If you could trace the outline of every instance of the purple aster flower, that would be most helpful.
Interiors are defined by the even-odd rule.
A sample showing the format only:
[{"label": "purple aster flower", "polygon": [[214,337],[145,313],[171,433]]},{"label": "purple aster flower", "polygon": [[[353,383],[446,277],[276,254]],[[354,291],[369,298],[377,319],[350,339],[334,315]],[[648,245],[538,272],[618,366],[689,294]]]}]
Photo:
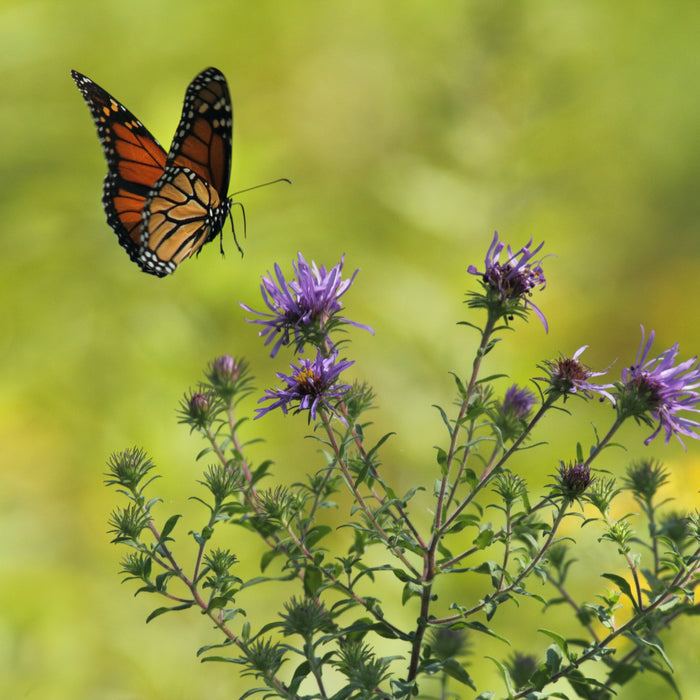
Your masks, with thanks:
[{"label": "purple aster flower", "polygon": [[666,435],[665,440],[667,444],[674,434],[685,448],[681,435],[700,439],[696,429],[700,427],[700,423],[678,414],[682,411],[699,412],[700,395],[696,390],[700,385],[700,370],[696,357],[674,365],[678,352],[677,343],[653,359],[647,360],[655,335],[653,330],[646,343],[642,326],[642,339],[638,350],[635,364],[622,371],[622,384],[620,385],[619,412],[622,418],[631,417],[651,425],[652,421],[658,421],[658,428],[644,441],[647,446],[663,429]]},{"label": "purple aster flower", "polygon": [[310,266],[302,256],[299,252],[297,262],[293,264],[295,279],[286,281],[278,264],[274,265],[275,279],[271,273],[262,277],[261,292],[270,313],[256,311],[242,303],[243,309],[263,317],[248,321],[265,326],[259,335],[266,338],[265,345],[274,344],[271,355],[275,356],[282,345],[288,345],[293,335],[298,351],[302,351],[304,343],[309,342],[319,347],[326,341],[332,348],[329,333],[336,324],[345,323],[373,332],[370,327],[336,315],[343,308],[340,299],[353,282],[359,270],[355,271],[350,279],[342,279],[343,257],[340,262],[328,271],[324,266],[318,267],[313,260]]},{"label": "purple aster flower", "polygon": [[534,394],[525,388],[520,388],[516,385],[512,385],[506,392],[502,406],[502,412],[507,415],[517,418],[527,418],[534,404],[535,398]]},{"label": "purple aster flower", "polygon": [[[533,289],[539,286],[542,290],[547,285],[541,265],[542,260],[533,260],[534,256],[542,249],[544,242],[531,251],[532,239],[516,253],[498,239],[497,231],[485,257],[485,271],[480,273],[474,265],[469,265],[468,272],[481,277],[481,281],[486,291],[486,297],[473,294],[469,302],[470,306],[486,308],[498,318],[503,317],[509,318],[515,315],[525,318],[525,310],[529,307],[534,311],[548,332],[547,321],[540,309],[529,300]],[[507,259],[500,263],[500,256],[505,247],[507,252]]]},{"label": "purple aster flower", "polygon": [[494,425],[497,429],[503,442],[512,441],[518,438],[526,427],[528,418],[535,401],[535,395],[527,389],[513,385],[507,390],[502,404],[495,406],[490,412]]},{"label": "purple aster flower", "polygon": [[314,360],[301,360],[298,365],[290,364],[292,374],[288,375],[278,372],[277,377],[285,382],[285,387],[266,390],[265,395],[257,402],[272,401],[267,407],[256,409],[256,419],[279,407],[286,414],[291,404],[298,402],[295,413],[309,409],[310,418],[315,420],[318,408],[324,406],[332,410],[329,400],[339,398],[350,389],[350,385],[337,383],[337,379],[342,371],[354,363],[353,361],[337,361],[337,352],[325,359],[319,352]]},{"label": "purple aster flower", "polygon": [[553,361],[545,361],[543,368],[549,372],[549,377],[543,380],[549,382],[548,393],[557,396],[564,396],[565,400],[570,395],[580,395],[590,399],[594,393],[608,399],[615,405],[615,399],[606,389],[614,388],[614,384],[604,384],[600,385],[592,384],[589,380],[595,377],[602,376],[608,371],[609,367],[602,371],[596,372],[579,362],[579,356],[589,347],[585,344],[575,352],[572,358],[563,357]]}]

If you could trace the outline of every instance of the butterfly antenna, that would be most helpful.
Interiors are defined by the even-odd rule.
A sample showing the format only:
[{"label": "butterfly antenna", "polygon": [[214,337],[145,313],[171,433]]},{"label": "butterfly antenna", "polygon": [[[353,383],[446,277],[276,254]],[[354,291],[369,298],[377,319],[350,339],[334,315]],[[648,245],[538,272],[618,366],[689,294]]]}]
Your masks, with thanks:
[{"label": "butterfly antenna", "polygon": [[239,194],[281,182],[285,182],[289,184],[292,184],[290,179],[286,178],[279,178],[272,181],[267,182],[263,183],[247,188],[234,192],[231,196],[231,198]]},{"label": "butterfly antenna", "polygon": [[[244,238],[246,237],[247,231],[247,227],[245,210],[242,203],[232,201],[229,210],[229,217],[231,221],[232,229],[235,243],[242,257],[243,255],[243,251],[240,246],[237,239],[231,209],[234,206],[239,206],[241,210],[244,229]],[[291,185],[291,180],[287,178],[280,178],[263,183],[234,192],[228,199],[231,199],[239,194],[263,187],[281,182],[285,182]],[[220,242],[221,252],[223,255],[223,236],[220,236]]]}]

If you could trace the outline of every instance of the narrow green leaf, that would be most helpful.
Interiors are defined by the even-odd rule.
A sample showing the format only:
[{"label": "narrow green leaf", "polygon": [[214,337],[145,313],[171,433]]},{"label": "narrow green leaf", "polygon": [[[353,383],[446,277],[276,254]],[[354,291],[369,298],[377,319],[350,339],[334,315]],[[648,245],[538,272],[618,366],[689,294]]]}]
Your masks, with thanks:
[{"label": "narrow green leaf", "polygon": [[561,651],[564,656],[568,659],[570,658],[567,641],[564,637],[557,633],[543,628],[538,628],[537,631],[551,638],[557,645]]},{"label": "narrow green leaf", "polygon": [[436,458],[437,462],[440,467],[441,473],[444,476],[447,472],[447,453],[441,448],[437,448],[437,454]]},{"label": "narrow green leaf", "polygon": [[185,603],[180,605],[171,607],[161,607],[155,610],[147,617],[146,621],[147,623],[163,614],[173,611],[185,610],[192,607],[193,603]]},{"label": "narrow green leaf", "polygon": [[[230,657],[216,656],[209,656],[207,657],[203,657],[201,660],[202,663],[211,661],[241,664],[244,662],[240,659],[235,659]],[[246,695],[248,695],[252,693],[250,690]],[[257,692],[259,692],[263,689],[258,689]],[[245,697],[244,694],[241,698]]]},{"label": "narrow green leaf", "polygon": [[411,582],[407,582],[404,587],[402,593],[402,603],[404,606],[406,602],[412,598],[416,597],[420,597],[423,591],[422,587]]},{"label": "narrow green leaf", "polygon": [[639,610],[637,602],[633,594],[629,583],[622,577],[618,575],[609,573],[603,573],[601,576],[613,582],[618,586],[622,593],[626,595],[631,601],[635,611],[638,612]]},{"label": "narrow green leaf", "polygon": [[494,657],[486,655],[485,658],[489,659],[496,665],[500,672],[504,680],[504,681],[508,695],[508,698],[513,698],[515,691],[514,685],[511,678],[510,674],[506,666],[500,661]]},{"label": "narrow green leaf", "polygon": [[475,473],[473,469],[469,468],[466,468],[463,473],[462,477],[464,482],[468,484],[471,489],[474,490],[478,482],[478,478]]},{"label": "narrow green leaf", "polygon": [[396,434],[393,432],[389,432],[381,437],[376,444],[367,454],[367,461],[371,461],[374,455],[381,446],[391,437]]},{"label": "narrow green leaf", "polygon": [[[466,396],[466,389],[464,384],[460,377],[456,373],[450,372],[453,376],[459,395],[462,397]],[[472,324],[467,324],[470,325]],[[476,326],[471,326],[474,327]]]},{"label": "narrow green leaf", "polygon": [[314,598],[322,583],[322,572],[316,567],[310,566],[305,569],[304,584],[304,591],[307,596]]},{"label": "narrow green leaf", "polygon": [[161,531],[160,538],[159,542],[164,542],[170,533],[174,528],[177,522],[181,518],[181,514],[177,514],[170,517],[166,522]]},{"label": "narrow green leaf", "polygon": [[261,571],[264,572],[269,564],[278,556],[280,555],[280,552],[273,550],[269,550],[264,553],[261,557],[261,561],[260,566]]},{"label": "narrow green leaf", "polygon": [[443,665],[444,670],[447,675],[461,683],[470,687],[474,690],[476,690],[476,685],[462,664],[453,658],[447,658]]},{"label": "narrow green leaf", "polygon": [[311,671],[310,663],[307,661],[303,661],[296,669],[292,677],[292,686],[294,686],[296,680],[297,689],[300,683]]},{"label": "narrow green leaf", "polygon": [[404,583],[415,580],[411,576],[401,569],[399,568],[392,568],[391,570],[395,577]]},{"label": "narrow green leaf", "polygon": [[656,651],[666,664],[672,673],[674,668],[666,654],[662,644],[649,641],[640,636],[634,632],[630,632],[625,635],[632,639],[639,644],[646,646],[655,651]]},{"label": "narrow green leaf", "polygon": [[304,541],[308,549],[312,549],[316,543],[332,531],[331,527],[323,525],[317,525],[310,530],[307,534]]},{"label": "narrow green leaf", "polygon": [[467,622],[463,625],[469,629],[483,633],[496,638],[510,646],[512,646],[508,639],[496,633],[492,630],[482,623],[478,622]]}]

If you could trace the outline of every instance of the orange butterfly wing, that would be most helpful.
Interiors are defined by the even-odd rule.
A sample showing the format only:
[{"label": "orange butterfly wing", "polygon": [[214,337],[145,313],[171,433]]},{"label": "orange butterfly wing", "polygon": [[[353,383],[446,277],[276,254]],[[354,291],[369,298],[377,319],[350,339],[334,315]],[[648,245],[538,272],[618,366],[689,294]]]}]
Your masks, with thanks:
[{"label": "orange butterfly wing", "polygon": [[116,232],[119,242],[126,250],[131,260],[140,264],[142,213],[144,205],[153,186],[163,174],[167,158],[164,150],[158,142],[133,114],[101,87],[77,71],[70,72],[88,106],[96,126],[108,167],[103,189],[103,203],[108,223]]},{"label": "orange butterfly wing", "polygon": [[231,207],[227,194],[230,174],[232,138],[232,110],[228,86],[222,73],[214,68],[208,68],[197,75],[187,89],[181,119],[168,155],[164,173],[153,187],[143,208],[142,255],[155,268],[172,272],[181,261],[198,252],[204,244],[213,240],[220,234]]}]

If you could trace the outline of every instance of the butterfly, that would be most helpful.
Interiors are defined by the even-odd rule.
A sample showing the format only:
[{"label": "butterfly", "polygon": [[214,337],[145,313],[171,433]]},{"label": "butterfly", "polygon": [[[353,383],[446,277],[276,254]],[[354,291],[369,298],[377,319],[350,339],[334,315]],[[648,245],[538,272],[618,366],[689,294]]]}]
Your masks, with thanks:
[{"label": "butterfly", "polygon": [[218,69],[210,67],[198,74],[186,90],[181,118],[168,154],[135,116],[111,95],[87,77],[73,70],[71,75],[90,109],[107,162],[108,172],[104,181],[102,200],[108,223],[114,230],[121,245],[144,272],[162,277],[173,272],[182,261],[199,252],[202,246],[219,236],[233,204],[227,194],[230,175],[232,139],[232,107],[226,78]]}]

